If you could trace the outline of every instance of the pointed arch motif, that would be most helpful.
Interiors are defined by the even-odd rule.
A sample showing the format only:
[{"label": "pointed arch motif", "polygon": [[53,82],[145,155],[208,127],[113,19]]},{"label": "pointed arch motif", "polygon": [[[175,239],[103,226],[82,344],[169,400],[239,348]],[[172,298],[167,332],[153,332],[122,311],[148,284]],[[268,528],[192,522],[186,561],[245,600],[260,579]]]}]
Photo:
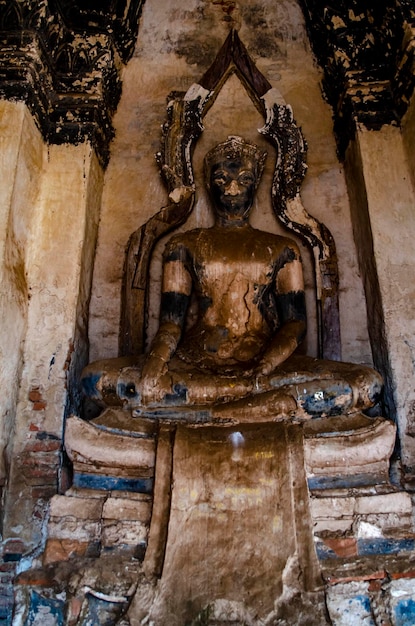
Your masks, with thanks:
[{"label": "pointed arch motif", "polygon": [[144,351],[147,321],[149,264],[155,244],[164,235],[184,223],[192,211],[195,194],[192,157],[195,144],[203,129],[203,118],[231,74],[235,73],[243,84],[254,104],[264,118],[265,124],[260,131],[276,149],[277,157],[272,187],[272,206],[276,218],[306,242],[312,248],[315,264],[319,343],[319,357],[341,360],[341,349],[338,296],[338,270],[335,243],[328,229],[305,210],[300,197],[300,188],[306,172],[306,144],[300,128],[296,125],[291,108],[256,67],[236,30],[231,30],[216,58],[199,83],[193,84],[185,94],[177,92],[170,94],[167,109],[167,119],[163,127],[162,151],[156,155],[162,176],[168,190],[170,203],[153,216],[131,236],[127,250],[123,284],[120,335],[120,355],[136,354]]}]

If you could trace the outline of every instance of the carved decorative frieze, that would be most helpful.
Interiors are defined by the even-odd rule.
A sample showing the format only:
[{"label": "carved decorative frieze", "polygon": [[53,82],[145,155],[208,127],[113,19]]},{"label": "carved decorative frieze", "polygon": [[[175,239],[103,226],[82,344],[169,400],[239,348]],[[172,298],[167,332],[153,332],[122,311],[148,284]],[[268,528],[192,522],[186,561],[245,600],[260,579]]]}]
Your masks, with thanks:
[{"label": "carved decorative frieze", "polygon": [[415,8],[412,3],[406,2],[402,5],[405,11],[403,25],[404,29],[402,42],[397,57],[397,68],[394,80],[395,97],[399,114],[402,116],[406,110],[414,90],[415,81]]},{"label": "carved decorative frieze", "polygon": [[52,143],[79,142],[87,138],[91,141],[103,163],[107,163],[109,143],[113,135],[112,120],[121,92],[120,69],[132,54],[138,27],[138,20],[143,0],[134,0],[130,2],[113,0],[101,3],[98,9],[89,7],[91,3],[78,7],[77,2],[68,0],[0,0],[0,96],[10,99],[24,100],[30,108],[46,140]]},{"label": "carved decorative frieze", "polygon": [[405,1],[398,3],[387,1],[368,4],[359,0],[343,0],[328,5],[320,0],[301,0],[312,46],[319,63],[324,69],[323,90],[334,111],[334,124],[341,154],[344,150],[357,122],[362,123],[368,128],[375,129],[386,123],[398,123],[405,112],[414,87],[413,57],[415,17],[413,3]]},{"label": "carved decorative frieze", "polygon": [[[27,101],[46,139],[52,142],[75,142],[90,138],[104,163],[108,158],[108,145],[113,133],[111,119],[120,95],[119,67],[131,57],[136,39],[143,0],[103,0],[99,3],[73,0],[0,0],[0,96]],[[374,3],[369,7],[361,0],[344,0],[328,5],[321,0],[301,0],[313,49],[324,71],[323,88],[327,99],[333,108],[340,152],[346,145],[357,121],[371,128],[378,128],[385,123],[398,122],[405,112],[414,88],[414,57],[415,9],[409,0],[394,3],[390,0]]]},{"label": "carved decorative frieze", "polygon": [[113,43],[123,62],[127,62],[133,53],[137,36],[140,16],[144,0],[101,0],[97,2],[93,0],[84,1],[70,0],[55,0],[56,5],[68,28],[74,33],[85,32],[90,34],[111,33]]}]

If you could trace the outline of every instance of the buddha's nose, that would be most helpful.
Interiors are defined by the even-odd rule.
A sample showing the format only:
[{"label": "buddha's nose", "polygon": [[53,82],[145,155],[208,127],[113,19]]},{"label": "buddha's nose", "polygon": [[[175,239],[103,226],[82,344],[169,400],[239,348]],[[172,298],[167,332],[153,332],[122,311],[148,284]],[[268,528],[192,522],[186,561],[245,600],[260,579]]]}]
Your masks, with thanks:
[{"label": "buddha's nose", "polygon": [[239,195],[240,191],[239,185],[238,184],[236,180],[232,180],[226,187],[225,190],[225,195],[229,195],[234,196]]}]

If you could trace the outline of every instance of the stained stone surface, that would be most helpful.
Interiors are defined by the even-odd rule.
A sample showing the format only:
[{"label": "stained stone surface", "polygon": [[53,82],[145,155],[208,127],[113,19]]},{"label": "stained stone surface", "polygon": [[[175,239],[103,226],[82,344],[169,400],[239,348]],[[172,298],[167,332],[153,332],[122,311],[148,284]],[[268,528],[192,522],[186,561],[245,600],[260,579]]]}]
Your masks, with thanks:
[{"label": "stained stone surface", "polygon": [[[164,562],[161,578],[157,586],[149,617],[157,624],[181,625],[192,620],[211,603],[218,599],[239,603],[256,619],[263,618],[274,610],[274,603],[283,594],[283,573],[290,559],[296,561],[302,592],[317,588],[319,579],[310,531],[305,476],[301,461],[301,427],[287,427],[281,424],[265,425],[244,425],[237,429],[214,427],[199,429],[179,427],[176,433],[173,456],[171,505]],[[133,619],[143,610],[138,590],[130,612]]]},{"label": "stained stone surface", "polygon": [[[19,245],[24,253],[19,271],[26,281],[25,302],[19,311],[15,308],[16,324],[25,323],[25,342],[15,348],[20,351],[20,369],[15,370],[15,359],[2,361],[6,383],[13,374],[13,384],[19,381],[16,405],[7,409],[10,417],[14,416],[13,438],[7,428],[2,437],[2,445],[7,447],[4,455],[9,471],[9,488],[5,503],[4,533],[13,537],[17,535],[33,546],[41,540],[43,523],[46,515],[47,501],[56,493],[65,407],[80,400],[76,382],[87,357],[85,339],[89,300],[88,296],[96,241],[103,172],[92,149],[88,144],[42,147],[37,153],[36,132],[33,137],[33,162],[28,169],[27,207],[31,214],[20,220],[22,196],[17,204],[13,201],[9,206],[8,224],[19,224]],[[11,178],[15,180],[28,155],[24,148],[34,129],[26,125],[20,131],[19,167]],[[16,302],[16,272],[7,272],[9,278],[3,283],[6,299]],[[13,231],[7,227],[6,241],[13,237]],[[21,177],[22,193],[26,186],[26,177]],[[7,419],[5,426],[11,427]]]}]

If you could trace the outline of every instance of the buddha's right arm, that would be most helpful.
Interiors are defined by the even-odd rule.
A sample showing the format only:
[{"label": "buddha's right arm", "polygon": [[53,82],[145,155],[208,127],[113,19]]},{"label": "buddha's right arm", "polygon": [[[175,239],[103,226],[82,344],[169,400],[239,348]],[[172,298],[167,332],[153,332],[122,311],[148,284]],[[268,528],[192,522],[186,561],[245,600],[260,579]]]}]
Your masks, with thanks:
[{"label": "buddha's right arm", "polygon": [[167,362],[175,352],[185,325],[186,317],[192,290],[192,279],[186,261],[189,255],[187,249],[180,245],[176,246],[172,244],[167,247],[163,265],[162,290],[160,308],[160,325],[152,345],[150,353],[158,356]]},{"label": "buddha's right arm", "polygon": [[[176,314],[167,315],[162,306],[162,313],[160,326],[153,340],[150,350],[145,360],[141,374],[141,383],[140,387],[142,403],[147,406],[153,402],[161,401],[165,394],[171,392],[168,371],[168,363],[175,352],[182,333],[184,322],[184,317],[182,318]],[[176,320],[170,319],[173,317],[181,318]],[[162,296],[162,304],[163,300],[164,293]]]},{"label": "buddha's right arm", "polygon": [[165,374],[168,368],[168,363],[175,352],[183,331],[192,288],[192,280],[185,262],[176,254],[172,253],[172,245],[164,259],[160,315],[160,325],[143,366],[142,375],[143,390],[149,390],[156,387],[159,379]]},{"label": "buddha's right arm", "polygon": [[171,321],[162,321],[152,343],[146,362],[151,359],[158,359],[167,364],[168,362],[175,352],[182,333],[182,324]]},{"label": "buddha's right arm", "polygon": [[166,384],[170,387],[168,372],[168,363],[175,352],[182,333],[182,324],[166,320],[161,322],[160,326],[151,345],[150,351],[147,355],[142,368],[140,389],[142,403],[145,405],[162,400],[165,394],[172,390],[166,388]]}]

